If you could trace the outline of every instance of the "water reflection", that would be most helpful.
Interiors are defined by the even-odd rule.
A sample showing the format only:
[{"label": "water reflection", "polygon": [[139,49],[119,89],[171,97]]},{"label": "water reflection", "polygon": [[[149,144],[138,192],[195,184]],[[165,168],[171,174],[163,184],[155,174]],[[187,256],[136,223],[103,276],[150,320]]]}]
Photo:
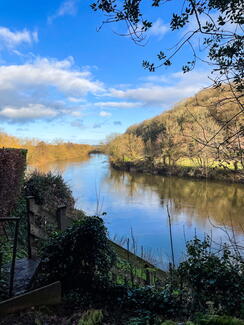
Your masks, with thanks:
[{"label": "water reflection", "polygon": [[243,240],[244,226],[243,212],[244,208],[244,185],[201,181],[152,175],[148,175],[118,171],[110,168],[107,157],[103,155],[91,155],[91,157],[81,161],[66,161],[53,163],[42,166],[41,170],[46,172],[50,170],[62,173],[65,180],[70,186],[76,199],[76,206],[91,215],[95,213],[99,202],[100,211],[106,211],[105,222],[111,237],[115,235],[119,238],[124,237],[129,237],[132,229],[139,248],[142,244],[145,249],[152,249],[154,253],[167,260],[170,255],[169,231],[166,205],[169,204],[172,217],[175,255],[179,262],[185,247],[185,240],[192,239],[196,232],[199,237],[212,231],[213,238],[219,241],[221,237],[225,240],[223,231],[217,228],[213,228],[209,221],[209,217],[215,224],[233,226],[237,240]]},{"label": "water reflection", "polygon": [[221,225],[233,226],[236,231],[243,232],[244,226],[243,209],[244,211],[244,186],[241,184],[230,184],[208,181],[201,181],[185,179],[174,177],[166,177],[155,175],[151,175],[123,172],[111,169],[104,182],[109,183],[116,191],[120,195],[128,195],[132,198],[137,196],[144,191],[154,191],[159,197],[161,206],[164,207],[169,204],[173,221],[178,222],[183,213],[186,217],[187,224],[192,224],[193,221],[198,223],[201,226],[206,226],[210,219],[215,223]]},{"label": "water reflection", "polygon": [[72,159],[70,160],[56,161],[43,164],[37,164],[39,163],[32,164],[28,166],[29,171],[36,170],[37,170],[43,173],[47,173],[50,171],[51,171],[55,173],[64,174],[64,173],[71,165],[78,166],[83,162],[87,161],[91,158],[88,155],[81,158]]}]

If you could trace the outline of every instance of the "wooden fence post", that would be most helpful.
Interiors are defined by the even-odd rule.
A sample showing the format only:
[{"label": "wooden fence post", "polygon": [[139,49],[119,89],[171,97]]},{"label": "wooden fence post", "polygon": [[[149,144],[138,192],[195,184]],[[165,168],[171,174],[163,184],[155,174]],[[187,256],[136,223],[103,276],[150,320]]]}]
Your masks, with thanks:
[{"label": "wooden fence post", "polygon": [[145,270],[146,276],[145,285],[151,285],[151,275],[150,270],[149,270],[147,265],[145,265]]},{"label": "wooden fence post", "polygon": [[10,272],[10,280],[9,293],[9,297],[12,297],[13,287],[14,278],[15,270],[15,264],[17,251],[18,235],[19,227],[19,223],[20,219],[18,218],[16,218],[15,231],[14,237],[13,252],[11,267]]},{"label": "wooden fence post", "polygon": [[66,229],[67,228],[69,224],[68,220],[66,216],[66,212],[67,208],[65,205],[61,205],[63,206],[58,207],[56,214],[58,226],[58,229],[62,231]]},{"label": "wooden fence post", "polygon": [[32,196],[27,196],[26,199],[27,218],[27,240],[28,258],[31,259],[32,257],[32,253],[31,230],[31,207],[30,209],[31,204],[31,200],[34,200],[34,197]]}]

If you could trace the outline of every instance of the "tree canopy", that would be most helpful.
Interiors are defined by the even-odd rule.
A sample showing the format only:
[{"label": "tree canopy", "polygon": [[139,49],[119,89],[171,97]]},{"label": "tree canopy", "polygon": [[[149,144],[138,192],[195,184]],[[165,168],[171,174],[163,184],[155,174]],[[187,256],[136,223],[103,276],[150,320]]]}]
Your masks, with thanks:
[{"label": "tree canopy", "polygon": [[[210,67],[210,78],[215,87],[221,87],[223,84],[222,93],[228,89],[228,96],[217,99],[215,105],[222,114],[218,114],[218,121],[219,128],[215,130],[215,133],[209,137],[204,136],[200,141],[203,147],[207,146],[215,149],[218,155],[219,152],[227,149],[232,144],[238,142],[239,152],[242,157],[244,150],[243,146],[244,128],[243,124],[239,122],[240,118],[244,113],[244,104],[243,100],[244,92],[244,32],[243,28],[244,18],[244,4],[243,0],[187,0],[183,1],[169,0],[150,0],[151,6],[157,9],[160,17],[164,12],[163,10],[168,2],[174,4],[174,8],[170,21],[170,27],[172,32],[183,29],[183,35],[173,48],[169,50],[164,49],[157,54],[156,62],[143,61],[143,67],[152,72],[161,67],[171,65],[176,55],[181,53],[181,50],[186,47],[190,48],[192,55],[183,57],[183,61],[182,69],[184,73],[191,71],[199,61],[206,64]],[[153,24],[148,17],[148,13],[144,11],[144,6],[149,0],[98,0],[91,4],[91,8],[96,11],[103,11],[105,18],[102,24],[124,22],[127,30],[126,36],[130,36],[135,43],[140,43],[144,41],[146,32],[151,28]],[[234,115],[225,114],[225,107],[232,104],[238,105]],[[224,129],[226,136],[218,141],[219,135]],[[203,132],[208,133],[204,126],[202,126]],[[237,125],[234,131],[232,128],[233,124]],[[196,39],[199,46],[196,46]]]},{"label": "tree canopy", "polygon": [[[223,82],[230,81],[236,85],[237,90],[243,90],[244,86],[243,82],[244,72],[244,38],[242,26],[244,22],[244,2],[241,0],[188,0],[184,1],[166,0],[151,0],[151,6],[159,9],[169,2],[175,2],[175,11],[172,15],[170,22],[170,27],[172,31],[178,30],[190,25],[190,29],[186,31],[184,35],[171,51],[167,53],[160,51],[157,56],[158,63],[152,63],[147,61],[143,61],[144,68],[154,71],[161,66],[168,66],[172,64],[172,60],[177,53],[185,46],[189,46],[192,51],[192,57],[186,59],[182,67],[184,72],[188,72],[194,68],[197,60],[204,61],[211,65],[212,73],[215,73],[214,80],[218,86]],[[132,37],[135,42],[139,43],[143,41],[145,32],[152,27],[152,23],[143,11],[143,4],[149,0],[97,0],[91,6],[94,11],[100,10],[105,13],[106,17],[104,23],[121,22],[125,22],[128,31],[127,35]],[[197,50],[193,45],[194,38],[198,38],[200,47]],[[200,57],[204,49],[208,52],[207,59]]]},{"label": "tree canopy", "polygon": [[[195,96],[189,98],[179,103],[171,110],[165,112],[151,119],[146,120],[139,124],[133,125],[127,129],[126,133],[117,137],[110,142],[109,146],[110,160],[115,167],[124,168],[131,165],[136,166],[142,169],[155,170],[174,168],[178,174],[183,170],[179,167],[192,167],[195,171],[200,168],[203,173],[200,177],[219,177],[220,170],[227,174],[235,170],[238,174],[237,178],[243,178],[244,163],[243,138],[239,131],[244,124],[244,118],[243,114],[239,114],[239,107],[237,103],[225,101],[231,94],[231,90],[226,86],[224,91],[219,88],[213,88],[202,90]],[[223,127],[222,120],[230,120],[234,115],[235,117],[228,125],[228,127]],[[236,136],[230,139],[234,133]]]}]

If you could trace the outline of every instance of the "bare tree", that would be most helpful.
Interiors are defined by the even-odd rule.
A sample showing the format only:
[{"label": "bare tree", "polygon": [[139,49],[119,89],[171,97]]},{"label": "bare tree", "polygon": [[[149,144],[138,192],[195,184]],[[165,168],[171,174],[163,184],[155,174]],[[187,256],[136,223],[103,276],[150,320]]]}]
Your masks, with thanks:
[{"label": "bare tree", "polygon": [[[171,66],[175,57],[187,46],[192,52],[191,58],[187,57],[182,67],[184,73],[193,70],[199,61],[208,65],[211,69],[210,78],[214,87],[219,87],[219,94],[226,90],[228,95],[217,100],[209,107],[219,127],[213,134],[196,139],[201,146],[200,150],[209,147],[216,150],[216,154],[219,158],[228,160],[230,158],[234,159],[235,167],[243,166],[244,144],[244,128],[243,124],[244,108],[243,92],[244,88],[244,37],[243,32],[244,14],[244,2],[240,0],[187,0],[183,1],[169,0],[151,0],[151,6],[160,10],[170,2],[175,2],[175,10],[171,17],[170,24],[172,32],[186,27],[183,37],[170,49],[161,51],[157,54],[157,63],[144,60],[142,66],[152,72],[163,66]],[[119,35],[130,36],[137,45],[145,43],[146,33],[152,26],[152,22],[148,20],[143,10],[143,5],[149,0],[98,0],[91,4],[92,9],[104,12],[105,18],[100,28],[105,24],[125,22],[126,32]],[[228,103],[237,106],[237,111],[228,117],[219,111]],[[219,135],[225,133],[224,138],[219,141]],[[193,46],[196,39],[199,46]],[[201,131],[205,132],[204,127]]]}]

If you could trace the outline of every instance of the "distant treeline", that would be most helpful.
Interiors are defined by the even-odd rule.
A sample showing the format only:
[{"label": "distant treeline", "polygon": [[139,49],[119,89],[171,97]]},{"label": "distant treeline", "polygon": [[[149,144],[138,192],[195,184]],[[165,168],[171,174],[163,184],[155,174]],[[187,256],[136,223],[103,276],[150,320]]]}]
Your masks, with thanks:
[{"label": "distant treeline", "polygon": [[215,169],[230,170],[243,170],[244,166],[244,136],[243,132],[244,122],[244,114],[240,114],[240,107],[234,99],[230,89],[224,88],[210,88],[200,92],[195,96],[187,99],[179,103],[171,110],[165,112],[153,118],[132,126],[128,128],[124,134],[117,136],[109,142],[109,150],[111,163],[116,167],[120,168],[124,168],[132,166],[136,168],[154,169],[176,169],[180,167],[200,168],[203,170]]},{"label": "distant treeline", "polygon": [[87,155],[93,148],[92,146],[85,144],[76,144],[69,142],[55,141],[57,142],[51,144],[41,141],[34,139],[20,139],[16,137],[7,134],[3,132],[0,132],[0,147],[11,148],[23,148],[28,150],[27,159],[29,164],[40,165],[45,164],[43,163],[59,160],[65,160],[72,159],[81,158]]}]

